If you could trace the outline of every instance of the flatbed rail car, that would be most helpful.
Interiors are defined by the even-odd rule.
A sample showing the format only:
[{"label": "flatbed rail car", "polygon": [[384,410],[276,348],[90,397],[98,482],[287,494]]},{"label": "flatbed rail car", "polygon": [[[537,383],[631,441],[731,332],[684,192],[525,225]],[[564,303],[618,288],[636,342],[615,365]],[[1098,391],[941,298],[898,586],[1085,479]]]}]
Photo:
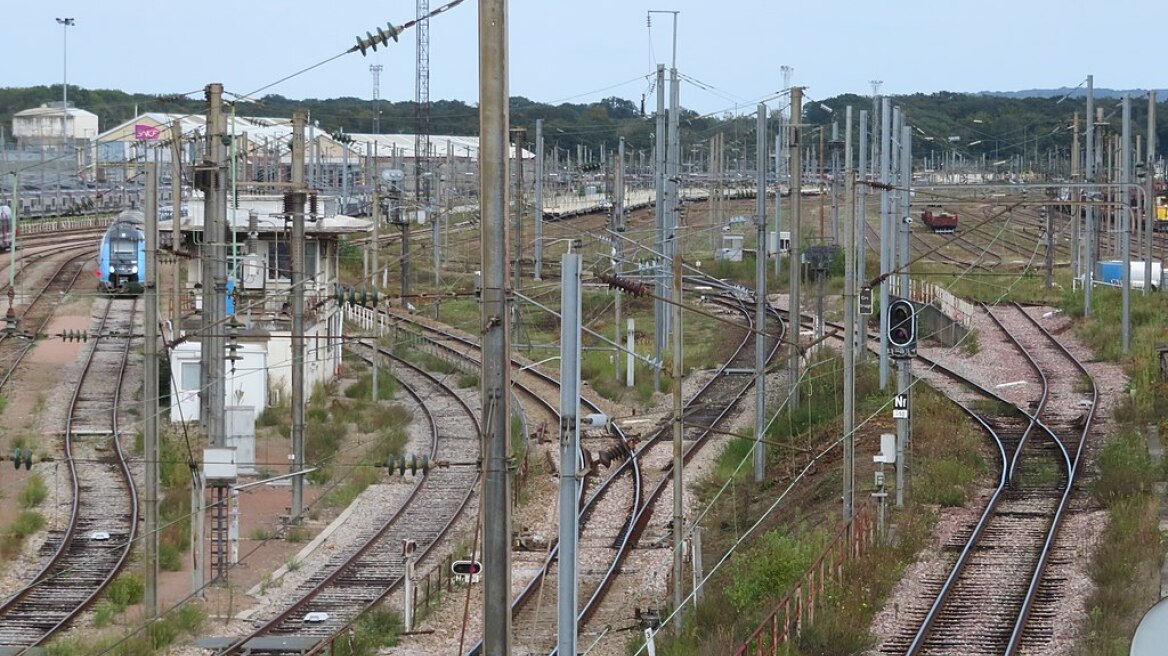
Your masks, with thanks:
[{"label": "flatbed rail car", "polygon": [[922,209],[921,216],[922,222],[934,232],[944,234],[954,233],[958,226],[959,221],[959,217],[956,213],[948,212],[936,207]]}]

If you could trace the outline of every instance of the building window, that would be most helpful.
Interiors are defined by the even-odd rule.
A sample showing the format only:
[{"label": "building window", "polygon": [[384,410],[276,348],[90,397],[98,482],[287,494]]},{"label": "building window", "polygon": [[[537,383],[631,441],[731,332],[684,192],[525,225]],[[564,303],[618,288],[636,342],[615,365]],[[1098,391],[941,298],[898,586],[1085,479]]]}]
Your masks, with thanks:
[{"label": "building window", "polygon": [[[292,263],[290,242],[286,240],[272,243],[269,248],[268,267],[268,280],[291,280]],[[305,278],[314,279],[317,273],[318,243],[314,241],[305,241]]]},{"label": "building window", "polygon": [[181,365],[181,377],[180,384],[182,391],[197,391],[200,387],[200,362],[183,362]]}]

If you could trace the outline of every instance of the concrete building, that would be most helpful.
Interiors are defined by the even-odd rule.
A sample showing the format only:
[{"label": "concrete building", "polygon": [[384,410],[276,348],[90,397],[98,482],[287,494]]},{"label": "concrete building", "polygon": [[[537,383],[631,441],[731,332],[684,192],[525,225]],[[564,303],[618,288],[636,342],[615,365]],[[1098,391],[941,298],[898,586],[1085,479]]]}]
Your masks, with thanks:
[{"label": "concrete building", "polygon": [[23,110],[13,115],[12,134],[20,149],[58,149],[68,144],[75,144],[79,147],[95,139],[99,133],[99,119],[97,115],[69,104],[63,111],[61,102],[43,104],[37,108]]},{"label": "concrete building", "polygon": [[[228,315],[233,312],[239,324],[240,359],[227,365],[226,407],[250,409],[257,418],[267,406],[280,404],[290,398],[292,360],[290,298],[291,256],[289,232],[285,230],[280,196],[240,196],[237,207],[226,210],[233,241],[228,244],[228,273],[234,292],[228,303]],[[305,379],[307,390],[336,376],[341,360],[342,313],[332,295],[338,278],[340,248],[347,239],[367,236],[372,226],[371,221],[335,214],[336,199],[319,199],[322,219],[306,222],[305,273]],[[200,343],[197,337],[202,316],[201,260],[197,257],[182,261],[181,326],[172,326],[170,339],[179,343],[171,350],[172,386],[171,420],[179,423],[199,420]],[[201,196],[190,201],[187,216],[180,218],[181,235],[188,252],[196,253],[203,238],[203,204]],[[160,232],[167,240],[173,228],[172,220],[160,221]]]}]

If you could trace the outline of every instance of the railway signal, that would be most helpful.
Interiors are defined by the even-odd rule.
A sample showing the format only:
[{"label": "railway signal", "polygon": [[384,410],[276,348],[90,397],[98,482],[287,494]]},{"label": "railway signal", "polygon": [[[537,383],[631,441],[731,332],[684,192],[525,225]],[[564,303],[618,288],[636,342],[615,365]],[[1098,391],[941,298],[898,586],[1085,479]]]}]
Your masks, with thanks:
[{"label": "railway signal", "polygon": [[891,347],[908,352],[915,348],[917,340],[917,331],[915,305],[906,299],[896,299],[889,304],[889,313],[887,338]]},{"label": "railway signal", "polygon": [[451,562],[451,570],[456,580],[464,584],[478,583],[482,570],[482,566],[480,562],[476,560],[459,560]]}]

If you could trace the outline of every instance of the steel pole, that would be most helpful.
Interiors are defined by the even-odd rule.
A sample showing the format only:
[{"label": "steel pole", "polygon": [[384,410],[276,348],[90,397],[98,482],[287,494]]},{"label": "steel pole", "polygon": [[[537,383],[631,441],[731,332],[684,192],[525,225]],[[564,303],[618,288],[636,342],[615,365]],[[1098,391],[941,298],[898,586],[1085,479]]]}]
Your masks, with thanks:
[{"label": "steel pole", "polygon": [[578,559],[578,537],[580,482],[578,469],[579,457],[579,403],[581,340],[581,288],[580,255],[566,252],[561,259],[561,368],[560,405],[560,474],[558,539],[560,564],[557,580],[557,652],[563,655],[577,655]]},{"label": "steel pole", "polygon": [[[1090,317],[1092,313],[1092,293],[1094,270],[1093,254],[1094,250],[1094,207],[1093,203],[1086,203],[1086,223],[1082,240],[1084,245],[1085,263],[1082,273],[1084,288],[1084,317]],[[1093,85],[1093,75],[1087,75],[1085,159],[1085,181],[1089,184],[1095,183],[1095,155],[1094,132],[1095,119]],[[1091,200],[1094,196],[1094,188],[1089,186],[1087,190],[1087,198]]]},{"label": "steel pole", "polygon": [[[911,171],[912,153],[911,148],[912,138],[911,131],[905,120],[905,116],[901,112],[900,137],[900,183],[902,200],[900,204],[899,229],[900,265],[899,283],[900,293],[903,298],[911,298],[910,290],[909,257],[910,225],[907,219],[911,214]],[[897,423],[898,441],[897,474],[897,507],[903,507],[905,492],[908,485],[908,465],[906,459],[911,450],[909,446],[910,426],[908,419],[899,419]],[[911,359],[905,358],[899,362],[900,380],[898,393],[908,395],[911,378]]]},{"label": "steel pole", "polygon": [[511,403],[510,384],[510,316],[508,305],[510,291],[506,288],[509,269],[507,237],[507,212],[509,205],[509,172],[508,53],[507,0],[481,0],[479,6],[480,172],[482,297],[480,330],[483,350],[481,383],[484,481],[483,485],[484,585],[483,599],[484,635],[483,639],[484,655],[509,656],[511,652],[511,471],[510,434]]},{"label": "steel pole", "polygon": [[536,119],[536,156],[534,168],[534,211],[535,231],[534,254],[534,280],[542,280],[543,224],[544,156],[543,119]]},{"label": "steel pole", "polygon": [[787,333],[791,342],[788,364],[789,407],[793,409],[799,406],[799,375],[801,309],[800,302],[801,258],[801,203],[802,167],[800,163],[801,132],[802,126],[802,87],[792,87],[790,91],[791,97],[791,119],[789,149],[790,154],[789,165],[791,169],[791,208],[789,289],[788,326]]},{"label": "steel pole", "polygon": [[673,303],[671,307],[673,318],[673,328],[676,333],[673,337],[672,389],[673,399],[673,538],[673,597],[676,620],[674,624],[675,634],[680,635],[682,625],[680,610],[685,600],[683,570],[684,523],[683,498],[683,488],[684,484],[682,380],[683,376],[683,329],[681,309],[682,289],[682,258],[678,253],[672,260]]},{"label": "steel pole", "polygon": [[844,296],[844,321],[845,329],[844,354],[843,427],[843,502],[842,515],[845,523],[852,518],[854,505],[854,409],[855,379],[854,364],[856,347],[855,340],[856,293],[855,268],[856,232],[855,180],[852,165],[851,140],[853,115],[852,107],[848,106],[846,112],[845,130],[847,135],[845,152],[846,198],[850,206],[850,223],[844,243],[845,265]]},{"label": "steel pole", "polygon": [[756,132],[756,214],[757,240],[756,251],[755,328],[758,332],[755,337],[755,405],[754,482],[759,483],[765,479],[766,456],[764,435],[766,423],[766,340],[760,336],[765,333],[767,296],[766,245],[767,232],[766,197],[766,134],[767,108],[765,103],[759,103],[757,109]]},{"label": "steel pole", "polygon": [[[880,179],[882,186],[880,197],[881,223],[880,248],[880,275],[885,275],[891,273],[891,244],[893,240],[890,228],[890,195],[888,189],[891,178],[890,144],[891,140],[891,114],[890,99],[881,98],[881,133],[879,137]],[[881,389],[887,389],[889,376],[888,341],[887,337],[888,325],[889,284],[887,280],[880,284],[880,339],[879,380]]]},{"label": "steel pole", "polygon": [[[657,253],[666,254],[665,235],[666,221],[665,184],[666,149],[665,80],[664,65],[657,66],[657,104],[655,150],[655,220]],[[667,297],[669,287],[662,279],[663,271],[659,270],[657,278],[657,296],[654,300],[654,362],[661,363],[664,351],[668,309],[662,299]],[[660,365],[654,367],[653,380],[653,391],[660,389]],[[665,266],[665,261],[661,260],[660,266]]]}]

